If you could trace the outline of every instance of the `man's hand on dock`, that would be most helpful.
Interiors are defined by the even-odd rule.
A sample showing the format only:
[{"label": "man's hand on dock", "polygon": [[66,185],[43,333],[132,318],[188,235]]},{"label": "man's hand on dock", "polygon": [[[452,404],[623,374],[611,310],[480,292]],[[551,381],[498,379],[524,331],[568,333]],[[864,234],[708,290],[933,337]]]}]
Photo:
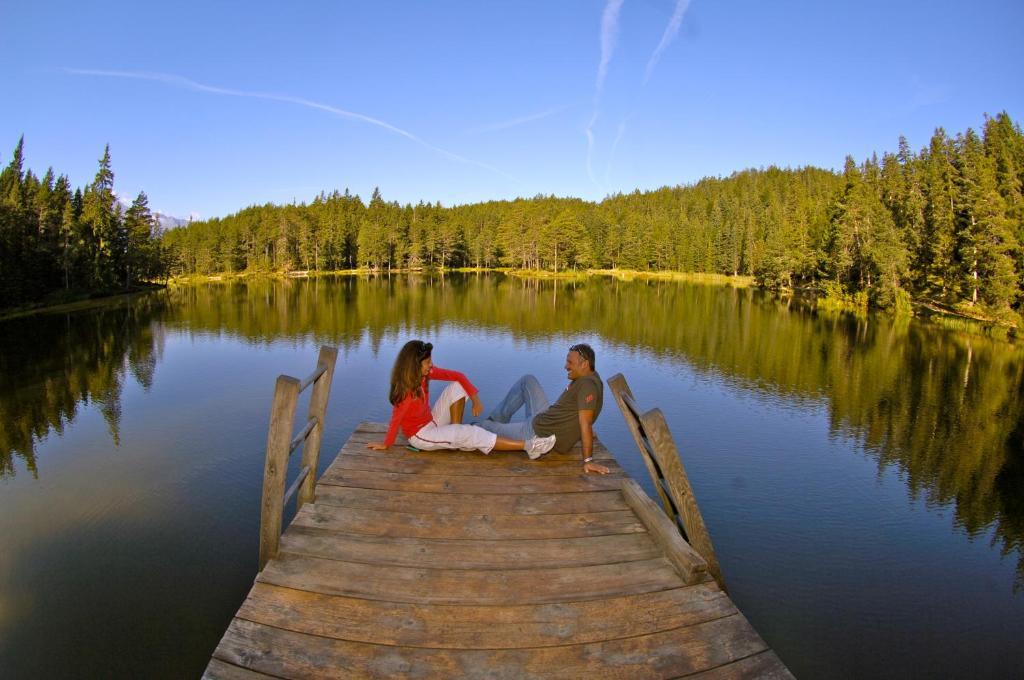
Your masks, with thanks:
[{"label": "man's hand on dock", "polygon": [[605,466],[592,461],[584,463],[583,468],[585,473],[596,474],[609,474],[610,470],[609,468]]}]

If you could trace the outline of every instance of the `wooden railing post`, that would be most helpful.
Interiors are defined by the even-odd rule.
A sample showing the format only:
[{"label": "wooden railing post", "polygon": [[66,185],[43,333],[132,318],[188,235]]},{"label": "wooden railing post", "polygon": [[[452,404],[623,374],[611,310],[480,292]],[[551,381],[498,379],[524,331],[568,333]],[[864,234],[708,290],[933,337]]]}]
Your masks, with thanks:
[{"label": "wooden railing post", "polygon": [[310,433],[304,444],[302,457],[301,468],[308,468],[309,472],[299,488],[297,502],[297,508],[306,503],[313,502],[315,498],[315,482],[324,427],[324,420],[338,352],[336,348],[322,346],[318,359],[318,366],[326,366],[325,371],[315,380],[309,406],[309,420],[316,419],[317,425]]},{"label": "wooden railing post", "polygon": [[685,539],[706,562],[708,571],[724,590],[724,579],[708,532],[677,448],[662,412],[655,408],[642,414],[623,375],[615,374],[608,383],[647,468],[666,514],[674,522],[681,524]]},{"label": "wooden railing post", "polygon": [[260,571],[277,553],[280,541],[282,519],[284,486],[290,449],[295,410],[300,390],[300,380],[281,374],[277,379],[270,417],[267,441],[261,510],[259,565]]},{"label": "wooden railing post", "polygon": [[673,506],[659,480],[661,476],[644,441],[644,436],[640,429],[639,413],[632,413],[630,404],[627,404],[627,400],[634,404],[634,397],[623,375],[617,374],[608,379],[608,384],[624,417],[626,424],[632,435],[647,469],[666,514],[670,517],[674,517]]}]

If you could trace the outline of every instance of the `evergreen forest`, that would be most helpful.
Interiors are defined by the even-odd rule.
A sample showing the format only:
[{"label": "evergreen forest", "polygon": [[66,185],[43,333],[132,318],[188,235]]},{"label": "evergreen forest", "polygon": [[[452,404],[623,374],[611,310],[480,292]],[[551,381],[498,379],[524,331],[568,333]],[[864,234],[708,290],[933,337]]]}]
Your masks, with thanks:
[{"label": "evergreen forest", "polygon": [[841,173],[811,167],[748,169],[723,178],[706,178],[694,184],[610,196],[597,203],[551,196],[444,207],[440,203],[398,204],[375,190],[368,203],[348,192],[321,193],[311,203],[252,206],[230,216],[192,223],[156,237],[144,194],[124,213],[114,199],[108,149],[92,185],[71,195],[66,179],[49,171],[42,180],[22,170],[22,142],[0,180],[0,292],[8,302],[30,300],[58,288],[110,289],[165,272],[174,275],[307,271],[509,267],[530,270],[615,269],[749,275],[766,288],[815,288],[842,306],[884,308],[906,313],[912,299],[1019,326],[1024,280],[1024,134],[1005,112],[984,120],[980,133],[970,128],[952,137],[939,127],[926,147],[915,153],[901,136],[896,150],[858,162],[849,156]]},{"label": "evergreen forest", "polygon": [[24,137],[15,148],[11,162],[0,173],[0,310],[22,305],[65,301],[79,297],[123,292],[162,274],[165,260],[161,252],[156,222],[149,208],[147,195],[141,191],[126,210],[115,196],[109,145],[105,149],[94,179],[86,188],[73,189],[66,175],[55,176],[52,167],[40,178],[24,167]]}]

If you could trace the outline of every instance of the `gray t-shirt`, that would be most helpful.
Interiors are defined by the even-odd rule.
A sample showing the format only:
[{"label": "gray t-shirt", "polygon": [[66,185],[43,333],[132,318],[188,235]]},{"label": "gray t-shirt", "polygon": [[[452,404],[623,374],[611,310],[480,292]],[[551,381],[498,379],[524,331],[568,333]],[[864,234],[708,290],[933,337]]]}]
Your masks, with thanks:
[{"label": "gray t-shirt", "polygon": [[601,411],[603,403],[603,383],[598,373],[594,372],[571,382],[567,388],[548,409],[536,415],[532,422],[533,431],[540,436],[556,435],[555,451],[566,452],[582,439],[578,414],[579,410],[593,410],[595,423]]}]

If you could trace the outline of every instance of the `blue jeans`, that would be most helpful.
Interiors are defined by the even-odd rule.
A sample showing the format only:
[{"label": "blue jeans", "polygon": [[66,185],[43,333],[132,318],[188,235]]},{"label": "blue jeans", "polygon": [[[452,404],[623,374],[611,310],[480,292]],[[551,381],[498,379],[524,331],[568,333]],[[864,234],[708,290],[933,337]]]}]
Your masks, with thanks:
[{"label": "blue jeans", "polygon": [[[531,424],[535,415],[548,409],[550,404],[538,380],[533,375],[525,375],[516,382],[502,401],[492,411],[486,419],[476,424],[485,429],[504,438],[524,441],[536,436]],[[510,422],[520,409],[524,410],[525,421]]]}]

